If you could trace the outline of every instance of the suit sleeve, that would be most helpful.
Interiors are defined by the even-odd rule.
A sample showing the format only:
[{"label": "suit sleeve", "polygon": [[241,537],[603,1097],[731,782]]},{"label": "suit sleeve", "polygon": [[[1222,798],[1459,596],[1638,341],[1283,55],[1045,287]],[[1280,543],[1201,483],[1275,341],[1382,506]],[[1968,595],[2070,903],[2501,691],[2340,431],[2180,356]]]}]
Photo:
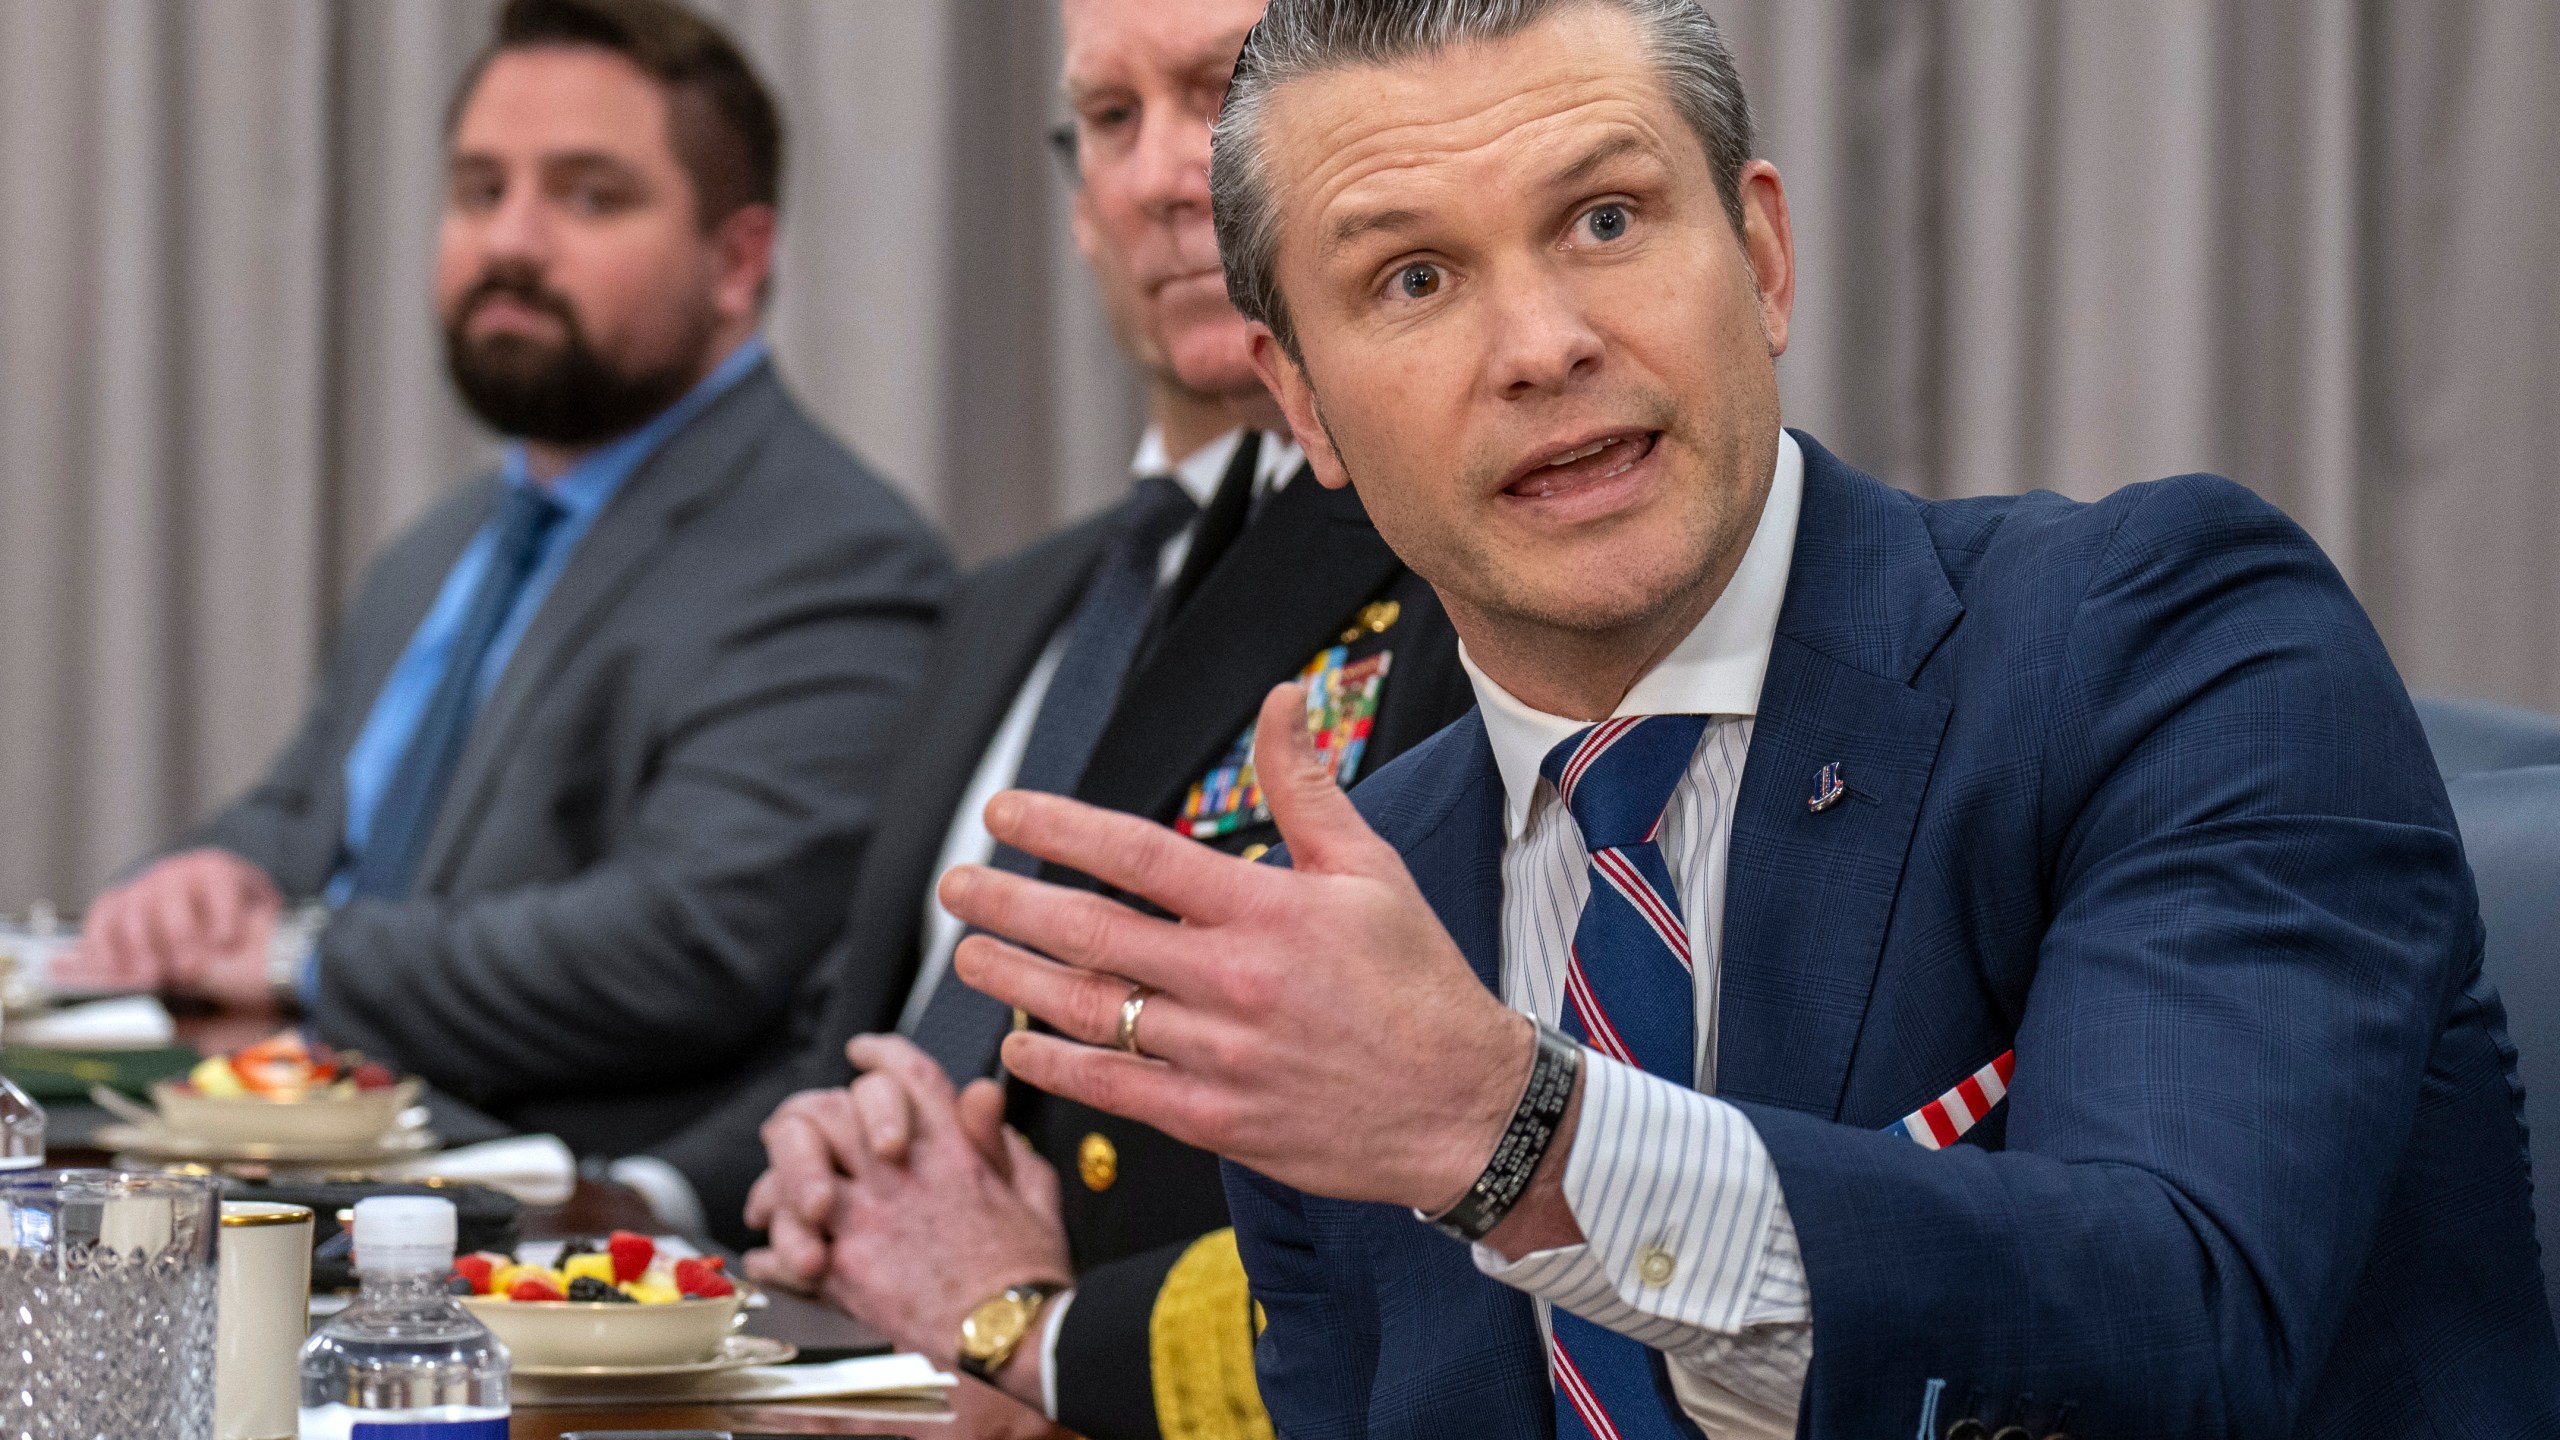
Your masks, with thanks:
[{"label": "suit sleeve", "polygon": [[205,846],[229,851],[258,866],[289,902],[314,896],[327,881],[336,836],[317,832],[334,829],[335,811],[321,816],[319,796],[327,781],[326,770],[341,760],[332,738],[342,732],[343,653],[334,656],[298,729],[255,785],[167,849],[134,864],[123,879],[164,856]]},{"label": "suit sleeve", "polygon": [[1292,1418],[1291,1440],[1353,1440],[1366,1434],[1365,1424],[1376,1367],[1378,1338],[1374,1326],[1354,1327],[1354,1316],[1375,1316],[1375,1297],[1341,1295],[1335,1287],[1349,1282],[1319,1254],[1298,1193],[1231,1162],[1222,1166],[1240,1254],[1256,1309],[1255,1369],[1263,1401],[1271,1413]]},{"label": "suit sleeve", "polygon": [[692,1189],[714,1239],[740,1250],[762,1243],[762,1233],[749,1229],[743,1213],[747,1194],[769,1159],[759,1134],[764,1121],[790,1096],[802,1090],[846,1085],[853,1076],[843,1048],[852,1035],[886,1031],[894,1022],[894,1010],[884,1006],[897,998],[884,987],[840,984],[853,962],[854,936],[849,930],[836,939],[793,1001],[794,1018],[803,1019],[786,1050],[743,1082],[718,1105],[643,1152],[674,1166]]},{"label": "suit sleeve", "polygon": [[459,897],[352,903],[336,913],[320,940],[315,1022],[328,1039],[394,1058],[472,1103],[711,1075],[770,1037],[791,995],[840,923],[852,870],[891,751],[889,720],[917,676],[945,573],[938,550],[911,528],[880,527],[794,548],[778,538],[761,571],[704,600],[704,640],[670,650],[653,714],[649,759],[624,812],[611,820],[601,859],[565,881]]},{"label": "suit sleeve", "polygon": [[2039,783],[2050,916],[2018,1030],[2004,1151],[1957,1145],[1933,1154],[1898,1138],[1766,1106],[1744,1105],[1780,1173],[1811,1289],[1814,1354],[1803,1407],[1809,1436],[1871,1434],[1880,1415],[1906,1426],[1931,1394],[2033,1395],[2075,1407],[2074,1432],[2111,1435],[2291,1434],[2332,1345],[2410,1135],[2423,1072],[2479,945],[2475,905],[2448,810],[2396,673],[2335,571],[2292,523],[2234,485],[2187,480],[2146,487],[2108,537],[2070,624],[2057,690],[2037,709],[2045,746]]},{"label": "suit sleeve", "polygon": [[767,1166],[767,1157],[760,1133],[764,1121],[795,1092],[831,1082],[814,1074],[806,1056],[793,1054],[754,1075],[717,1106],[643,1152],[674,1166],[691,1188],[713,1239],[742,1251],[762,1242],[761,1236],[746,1224],[744,1209],[748,1191]]}]

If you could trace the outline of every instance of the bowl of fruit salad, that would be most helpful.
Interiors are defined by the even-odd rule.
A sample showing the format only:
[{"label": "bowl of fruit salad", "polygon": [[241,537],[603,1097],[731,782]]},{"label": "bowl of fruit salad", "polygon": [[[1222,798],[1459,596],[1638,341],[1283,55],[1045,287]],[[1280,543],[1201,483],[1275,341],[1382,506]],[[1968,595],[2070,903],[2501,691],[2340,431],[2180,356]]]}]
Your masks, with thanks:
[{"label": "bowl of fruit salad", "polygon": [[458,1257],[449,1287],[507,1346],[519,1369],[623,1368],[684,1365],[714,1359],[731,1333],[744,1323],[744,1295],[726,1273],[722,1257],[669,1256],[648,1236],[618,1230],[602,1240],[570,1241],[554,1265],[525,1264],[505,1255],[483,1252]]},{"label": "bowl of fruit salad", "polygon": [[284,1144],[358,1144],[380,1138],[399,1126],[401,1112],[416,1102],[420,1082],[401,1079],[360,1054],[306,1041],[298,1031],[287,1030],[257,1044],[202,1060],[184,1079],[160,1082],[152,1089],[161,1125],[174,1134],[206,1140]]}]

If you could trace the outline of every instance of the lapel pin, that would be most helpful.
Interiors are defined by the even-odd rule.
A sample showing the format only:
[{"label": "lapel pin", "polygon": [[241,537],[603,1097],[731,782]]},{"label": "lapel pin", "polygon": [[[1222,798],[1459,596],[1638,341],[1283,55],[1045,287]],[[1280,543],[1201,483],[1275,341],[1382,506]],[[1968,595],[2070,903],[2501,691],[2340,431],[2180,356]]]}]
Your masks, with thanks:
[{"label": "lapel pin", "polygon": [[1825,811],[1837,804],[1847,792],[1840,762],[1835,761],[1824,765],[1817,774],[1815,792],[1808,800],[1809,809],[1816,814]]}]

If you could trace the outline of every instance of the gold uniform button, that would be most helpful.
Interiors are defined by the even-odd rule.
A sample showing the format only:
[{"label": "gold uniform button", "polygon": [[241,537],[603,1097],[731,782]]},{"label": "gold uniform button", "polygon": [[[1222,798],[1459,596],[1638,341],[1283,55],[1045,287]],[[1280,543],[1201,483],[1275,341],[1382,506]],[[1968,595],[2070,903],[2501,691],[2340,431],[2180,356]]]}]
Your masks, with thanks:
[{"label": "gold uniform button", "polygon": [[1247,862],[1257,862],[1267,854],[1271,847],[1266,843],[1257,842],[1246,846],[1240,851],[1240,858]]},{"label": "gold uniform button", "polygon": [[1097,1131],[1084,1136],[1078,1147],[1078,1166],[1080,1177],[1088,1189],[1097,1193],[1108,1190],[1116,1181],[1118,1174],[1118,1159],[1115,1144]]},{"label": "gold uniform button", "polygon": [[1659,1287],[1668,1283],[1676,1273],[1676,1259],[1670,1252],[1658,1246],[1647,1246],[1639,1252],[1638,1274],[1646,1285]]}]

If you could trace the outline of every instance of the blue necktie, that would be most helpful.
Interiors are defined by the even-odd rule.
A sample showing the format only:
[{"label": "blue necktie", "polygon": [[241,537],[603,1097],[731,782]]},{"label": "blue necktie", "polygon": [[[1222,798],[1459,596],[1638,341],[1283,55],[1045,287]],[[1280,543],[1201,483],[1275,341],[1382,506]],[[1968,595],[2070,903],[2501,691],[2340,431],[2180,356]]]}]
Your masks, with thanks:
[{"label": "blue necktie", "polygon": [[[1065,628],[1062,653],[1028,737],[1013,787],[1057,794],[1072,794],[1111,714],[1156,602],[1163,545],[1200,514],[1198,504],[1170,477],[1152,477],[1137,484],[1111,544]],[[946,969],[910,1038],[960,1084],[991,1073],[1007,1024],[1007,1007],[969,987]],[[991,862],[997,868],[1027,876],[1039,873],[1040,861],[1012,847],[999,845]]]},{"label": "blue necktie", "polygon": [[445,669],[372,816],[363,853],[356,860],[351,893],[356,898],[399,900],[409,896],[417,863],[433,829],[453,771],[465,747],[478,706],[478,678],[491,648],[539,558],[543,539],[564,511],[537,486],[502,486],[491,557],[448,652]]},{"label": "blue necktie", "polygon": [[[1551,750],[1540,768],[1567,804],[1589,852],[1589,894],[1574,935],[1561,1028],[1602,1054],[1687,1087],[1695,1084],[1695,996],[1688,927],[1657,838],[1662,816],[1705,731],[1709,716],[1677,714],[1614,719],[1584,730]],[[1648,1347],[1559,1308],[1551,1311],[1550,1359],[1558,1440],[1648,1440],[1697,1434],[1668,1393]]]}]

